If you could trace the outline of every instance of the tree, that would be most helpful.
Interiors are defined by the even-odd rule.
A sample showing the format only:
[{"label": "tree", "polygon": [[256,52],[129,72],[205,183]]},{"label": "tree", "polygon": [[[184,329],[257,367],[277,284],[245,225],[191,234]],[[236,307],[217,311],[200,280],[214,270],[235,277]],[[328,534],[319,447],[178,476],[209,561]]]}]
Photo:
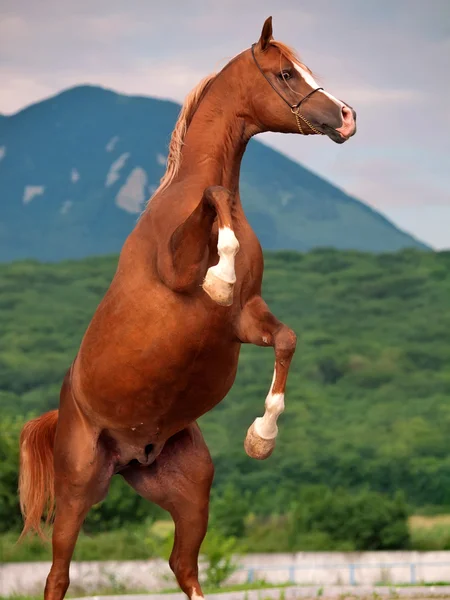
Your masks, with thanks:
[{"label": "tree", "polygon": [[245,533],[245,518],[250,511],[249,500],[249,495],[239,490],[233,483],[228,483],[223,490],[213,493],[210,512],[210,526],[225,537],[229,537],[242,538]]},{"label": "tree", "polygon": [[[302,536],[321,533],[320,542],[322,547],[328,538],[328,544],[336,549],[347,546],[347,549],[361,550],[383,550],[407,548],[409,544],[408,517],[406,504],[403,496],[400,492],[392,499],[382,494],[365,489],[358,492],[354,492],[340,488],[334,491],[324,486],[315,486],[302,492],[291,517],[291,545],[296,549],[302,547]],[[353,548],[348,547],[349,542]]]}]

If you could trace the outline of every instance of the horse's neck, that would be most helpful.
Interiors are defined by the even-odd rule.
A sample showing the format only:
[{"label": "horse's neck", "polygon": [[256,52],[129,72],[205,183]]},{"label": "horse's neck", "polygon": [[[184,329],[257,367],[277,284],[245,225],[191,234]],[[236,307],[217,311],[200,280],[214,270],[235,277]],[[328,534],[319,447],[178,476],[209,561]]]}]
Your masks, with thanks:
[{"label": "horse's neck", "polygon": [[186,177],[196,176],[206,187],[210,185],[220,185],[228,189],[238,196],[241,161],[250,137],[244,118],[237,116],[240,112],[239,106],[227,97],[226,101],[221,94],[210,92],[201,103],[194,116],[187,132],[183,147],[181,165],[177,179],[182,180]]}]

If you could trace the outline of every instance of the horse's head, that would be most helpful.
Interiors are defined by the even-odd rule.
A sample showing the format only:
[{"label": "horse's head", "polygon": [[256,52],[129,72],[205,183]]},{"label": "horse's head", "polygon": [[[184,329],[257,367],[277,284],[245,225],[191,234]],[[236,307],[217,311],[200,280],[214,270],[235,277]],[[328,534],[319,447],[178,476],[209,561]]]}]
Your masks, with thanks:
[{"label": "horse's head", "polygon": [[316,134],[324,134],[337,143],[342,143],[356,133],[356,113],[350,106],[334,97],[317,84],[310,70],[303,64],[289,47],[272,39],[272,18],[268,17],[264,24],[259,41],[252,46],[250,57],[255,71],[252,90],[252,103],[257,119],[265,130],[289,133]]}]

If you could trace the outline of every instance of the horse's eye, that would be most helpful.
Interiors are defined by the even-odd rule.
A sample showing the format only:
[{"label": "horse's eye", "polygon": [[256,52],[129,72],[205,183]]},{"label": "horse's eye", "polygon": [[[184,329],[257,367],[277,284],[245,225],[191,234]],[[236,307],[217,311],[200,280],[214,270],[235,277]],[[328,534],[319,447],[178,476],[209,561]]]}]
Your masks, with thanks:
[{"label": "horse's eye", "polygon": [[279,73],[279,77],[280,79],[285,81],[291,79],[292,77],[292,76],[291,72],[287,70],[284,70]]}]

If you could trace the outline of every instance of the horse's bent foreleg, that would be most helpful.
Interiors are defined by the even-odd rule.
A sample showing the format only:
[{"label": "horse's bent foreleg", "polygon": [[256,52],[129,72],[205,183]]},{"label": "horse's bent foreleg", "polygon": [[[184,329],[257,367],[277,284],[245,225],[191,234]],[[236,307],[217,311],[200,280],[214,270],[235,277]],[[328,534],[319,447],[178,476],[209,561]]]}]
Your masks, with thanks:
[{"label": "horse's bent foreleg", "polygon": [[207,199],[206,190],[199,203],[191,213],[175,230],[170,237],[169,254],[161,253],[159,260],[159,270],[165,284],[176,292],[184,292],[192,288],[195,284],[199,285],[205,272],[208,256],[208,251],[212,228],[216,215],[213,205]]},{"label": "horse's bent foreleg", "polygon": [[230,205],[231,194],[224,188],[215,187],[208,189],[210,201],[216,208],[218,220],[218,245],[217,249],[219,257],[219,262],[208,269],[203,285],[204,291],[217,303],[224,306],[232,305],[233,299],[234,285],[236,280],[235,267],[235,256],[239,249],[239,244],[233,229]]},{"label": "horse's bent foreleg", "polygon": [[[176,292],[183,292],[188,291],[203,282],[203,289],[214,301],[222,305],[232,305],[234,284],[236,279],[234,267],[234,257],[240,247],[233,230],[231,211],[232,194],[223,187],[213,186],[206,189],[200,202],[187,218],[175,229],[170,238],[169,249],[169,256],[162,252],[159,257],[158,267],[160,275],[165,284]],[[209,256],[210,243],[213,224],[217,216],[218,226],[218,250],[219,260],[218,264],[208,269],[205,277]]]},{"label": "horse's bent foreleg", "polygon": [[214,471],[210,455],[198,426],[194,423],[167,441],[160,455],[149,467],[131,466],[121,472],[126,481],[144,498],[155,503],[170,512],[175,524],[175,536],[173,549],[170,558],[170,565],[182,590],[193,600],[199,600],[203,595],[198,579],[198,558],[200,547],[206,533],[208,520],[209,495]]},{"label": "horse's bent foreleg", "polygon": [[284,409],[284,399],[286,383],[289,369],[296,345],[296,336],[293,331],[274,317],[260,296],[254,296],[244,307],[241,313],[238,329],[238,336],[242,342],[263,346],[273,346],[275,353],[275,365],[272,383],[265,402],[265,412],[263,417],[258,417],[249,428],[244,445],[247,454],[251,457],[259,459],[266,459],[272,453],[278,432],[277,419]]},{"label": "horse's bent foreleg", "polygon": [[44,596],[45,600],[62,600],[69,585],[69,568],[78,535],[83,522],[92,505],[102,500],[106,495],[112,471],[105,452],[98,445],[97,434],[85,421],[74,407],[64,406],[60,413],[54,448],[55,464],[55,491],[56,507],[52,538],[53,558],[51,569],[47,579]]}]

